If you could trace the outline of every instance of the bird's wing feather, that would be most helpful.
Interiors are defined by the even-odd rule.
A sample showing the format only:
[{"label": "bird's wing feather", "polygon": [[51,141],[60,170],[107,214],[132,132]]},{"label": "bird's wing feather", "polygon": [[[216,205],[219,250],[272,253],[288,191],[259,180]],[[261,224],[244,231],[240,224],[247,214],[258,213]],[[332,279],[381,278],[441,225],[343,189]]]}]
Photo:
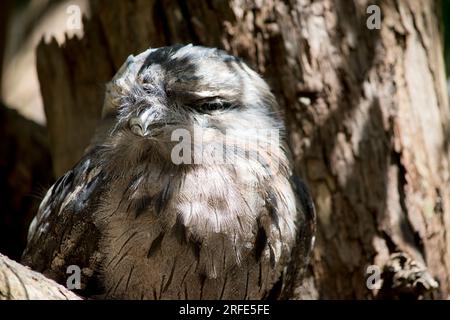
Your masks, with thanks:
[{"label": "bird's wing feather", "polygon": [[312,248],[314,244],[315,236],[314,238],[316,227],[316,212],[313,200],[309,191],[305,183],[300,179],[296,176],[292,176],[292,182],[294,190],[301,205],[302,212],[299,220],[303,222],[302,232],[305,239],[310,239],[310,243],[307,244],[307,254],[309,257],[309,252]]},{"label": "bird's wing feather", "polygon": [[78,265],[83,272],[82,283],[86,287],[99,259],[97,249],[99,233],[93,222],[92,214],[100,203],[105,177],[100,167],[96,166],[99,150],[94,148],[89,152],[70,170],[63,176],[50,188],[40,206],[37,214],[29,227],[28,242],[22,258],[23,263],[61,283],[65,283],[67,269],[68,265]]}]

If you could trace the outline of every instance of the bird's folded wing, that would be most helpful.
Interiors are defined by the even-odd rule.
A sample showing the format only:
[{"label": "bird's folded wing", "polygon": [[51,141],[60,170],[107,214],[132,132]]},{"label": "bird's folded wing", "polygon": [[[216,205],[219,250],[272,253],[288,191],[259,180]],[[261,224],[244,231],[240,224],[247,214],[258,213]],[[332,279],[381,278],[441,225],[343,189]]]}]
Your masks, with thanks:
[{"label": "bird's folded wing", "polygon": [[104,173],[96,165],[96,160],[100,150],[94,148],[84,156],[82,160],[57,181],[48,191],[39,208],[38,213],[30,225],[28,237],[28,243],[22,258],[23,263],[40,272],[60,283],[65,284],[68,276],[67,271],[68,266],[75,265],[79,267],[82,272],[81,282],[84,289],[89,289],[91,279],[100,258],[97,251],[99,233],[93,221],[92,215],[100,205],[105,179]]}]

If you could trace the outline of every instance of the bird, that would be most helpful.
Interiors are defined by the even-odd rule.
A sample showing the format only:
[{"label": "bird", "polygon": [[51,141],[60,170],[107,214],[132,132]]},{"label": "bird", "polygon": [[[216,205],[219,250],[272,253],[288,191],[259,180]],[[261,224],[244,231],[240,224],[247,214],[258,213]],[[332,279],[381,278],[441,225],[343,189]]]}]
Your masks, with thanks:
[{"label": "bird", "polygon": [[66,283],[68,266],[78,266],[81,272],[81,285],[75,291],[84,296],[100,299],[267,299],[280,297],[290,272],[297,266],[306,264],[314,242],[315,226],[315,208],[307,186],[296,176],[280,108],[266,81],[241,59],[220,49],[189,44],[147,49],[136,56],[130,55],[106,87],[101,119],[90,145],[78,163],[55,182],[45,195],[29,228],[27,246],[22,257],[23,263],[60,283]]}]

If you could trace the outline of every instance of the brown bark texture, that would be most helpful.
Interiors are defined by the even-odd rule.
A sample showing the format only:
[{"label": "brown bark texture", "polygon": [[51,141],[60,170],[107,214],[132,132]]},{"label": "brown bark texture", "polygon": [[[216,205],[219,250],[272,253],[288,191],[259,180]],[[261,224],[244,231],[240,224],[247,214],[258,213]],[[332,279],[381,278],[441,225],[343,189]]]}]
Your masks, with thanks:
[{"label": "brown bark texture", "polygon": [[[55,173],[60,176],[80,158],[94,130],[101,111],[104,87],[129,54],[138,54],[147,48],[182,43],[191,43],[219,47],[241,57],[261,73],[271,86],[284,112],[297,169],[312,190],[318,214],[318,232],[308,277],[295,283],[296,290],[284,298],[347,298],[411,297],[450,298],[450,229],[449,108],[446,93],[438,1],[433,0],[337,1],[332,0],[190,1],[165,0],[161,1],[118,1],[92,0],[92,18],[84,23],[84,37],[69,39],[60,48],[55,40],[38,46],[37,65],[48,123]],[[367,29],[367,6],[377,4],[381,10],[381,29]],[[380,267],[382,286],[368,287],[366,269],[371,265]]]}]

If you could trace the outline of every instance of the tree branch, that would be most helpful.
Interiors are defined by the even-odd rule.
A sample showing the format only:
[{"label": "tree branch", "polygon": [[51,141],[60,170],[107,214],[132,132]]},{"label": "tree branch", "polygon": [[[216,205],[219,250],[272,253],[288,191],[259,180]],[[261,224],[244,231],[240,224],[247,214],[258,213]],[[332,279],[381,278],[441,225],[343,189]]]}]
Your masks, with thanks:
[{"label": "tree branch", "polygon": [[82,300],[78,296],[64,287],[49,279],[43,275],[28,268],[0,254],[0,300]]}]

